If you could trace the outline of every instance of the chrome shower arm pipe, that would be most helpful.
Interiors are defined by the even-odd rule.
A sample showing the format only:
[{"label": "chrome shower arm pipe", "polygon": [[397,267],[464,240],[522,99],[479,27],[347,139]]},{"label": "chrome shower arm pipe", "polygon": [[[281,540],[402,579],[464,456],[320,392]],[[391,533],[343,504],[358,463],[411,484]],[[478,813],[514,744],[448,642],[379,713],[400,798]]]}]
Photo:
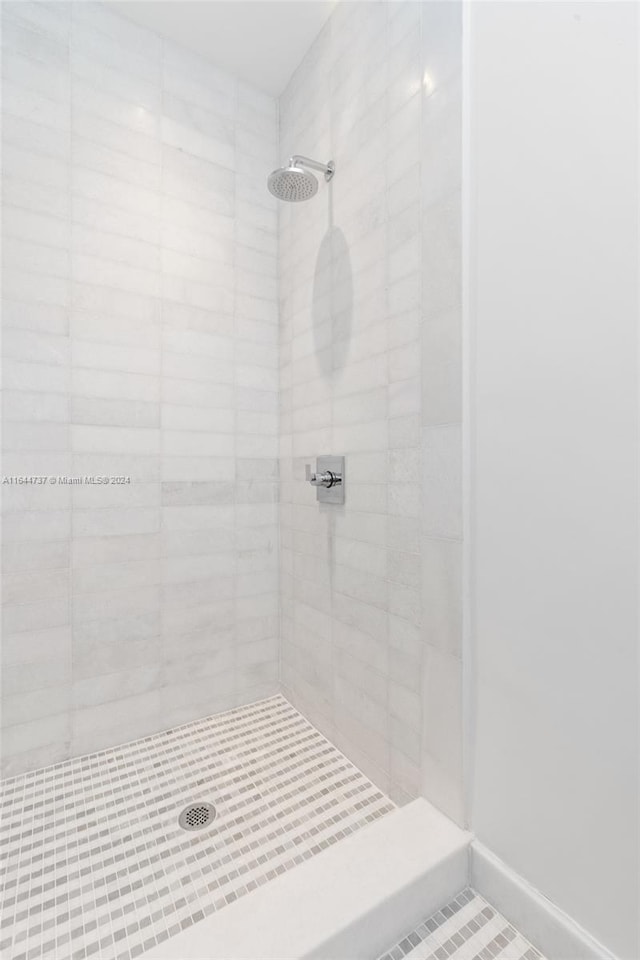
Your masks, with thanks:
[{"label": "chrome shower arm pipe", "polygon": [[335,164],[332,160],[327,163],[323,163],[301,155],[292,155],[289,160],[290,166],[304,166],[324,173],[326,182],[331,179],[335,171]]}]

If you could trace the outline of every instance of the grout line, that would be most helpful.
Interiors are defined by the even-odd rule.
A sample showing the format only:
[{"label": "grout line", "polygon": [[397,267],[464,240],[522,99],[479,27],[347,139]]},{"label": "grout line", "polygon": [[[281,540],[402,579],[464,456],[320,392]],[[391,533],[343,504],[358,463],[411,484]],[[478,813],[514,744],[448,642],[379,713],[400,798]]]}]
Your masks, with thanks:
[{"label": "grout line", "polygon": [[[78,960],[98,954],[101,960],[129,960],[303,861],[394,809],[394,805],[284,698],[278,695],[132,742],[15,777],[0,784],[1,811],[0,847],[4,852],[2,945],[11,947],[13,960],[32,960],[50,955],[55,943],[56,960]],[[215,803],[218,816],[203,833],[186,833],[175,824],[176,811],[191,800],[206,799]]]}]

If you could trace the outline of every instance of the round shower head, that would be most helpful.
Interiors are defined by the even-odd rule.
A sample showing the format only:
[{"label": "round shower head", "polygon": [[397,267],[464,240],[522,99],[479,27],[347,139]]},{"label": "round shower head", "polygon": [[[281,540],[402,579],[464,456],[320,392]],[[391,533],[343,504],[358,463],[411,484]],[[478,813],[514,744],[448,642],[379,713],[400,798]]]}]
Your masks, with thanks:
[{"label": "round shower head", "polygon": [[291,202],[298,202],[308,200],[318,192],[318,181],[312,173],[293,163],[288,166],[273,171],[268,178],[268,189],[278,199]]}]

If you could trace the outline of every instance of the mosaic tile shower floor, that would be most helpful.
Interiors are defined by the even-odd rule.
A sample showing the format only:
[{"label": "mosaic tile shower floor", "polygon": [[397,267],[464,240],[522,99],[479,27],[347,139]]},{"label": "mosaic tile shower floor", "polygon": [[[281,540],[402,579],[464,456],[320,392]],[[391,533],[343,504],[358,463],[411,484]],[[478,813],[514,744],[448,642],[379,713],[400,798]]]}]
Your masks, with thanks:
[{"label": "mosaic tile shower floor", "polygon": [[469,888],[447,905],[427,919],[387,951],[378,960],[546,960],[510,923],[479,895]]},{"label": "mosaic tile shower floor", "polygon": [[[2,887],[0,954],[8,960],[42,958],[82,960],[130,960],[394,809],[391,802],[283,698],[279,696],[228,711],[131,743],[5,780],[0,795]],[[216,820],[202,832],[187,832],[178,827],[178,814],[192,800],[211,801],[217,808]]]}]

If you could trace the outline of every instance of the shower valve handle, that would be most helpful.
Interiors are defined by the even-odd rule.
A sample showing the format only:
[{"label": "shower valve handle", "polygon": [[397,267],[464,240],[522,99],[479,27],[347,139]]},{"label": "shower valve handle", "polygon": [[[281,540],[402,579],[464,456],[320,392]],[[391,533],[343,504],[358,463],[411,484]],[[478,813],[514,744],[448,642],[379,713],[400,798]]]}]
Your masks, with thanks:
[{"label": "shower valve handle", "polygon": [[314,486],[329,488],[342,483],[342,478],[340,475],[328,470],[320,473],[312,472],[310,464],[306,464],[305,467],[306,480]]}]

